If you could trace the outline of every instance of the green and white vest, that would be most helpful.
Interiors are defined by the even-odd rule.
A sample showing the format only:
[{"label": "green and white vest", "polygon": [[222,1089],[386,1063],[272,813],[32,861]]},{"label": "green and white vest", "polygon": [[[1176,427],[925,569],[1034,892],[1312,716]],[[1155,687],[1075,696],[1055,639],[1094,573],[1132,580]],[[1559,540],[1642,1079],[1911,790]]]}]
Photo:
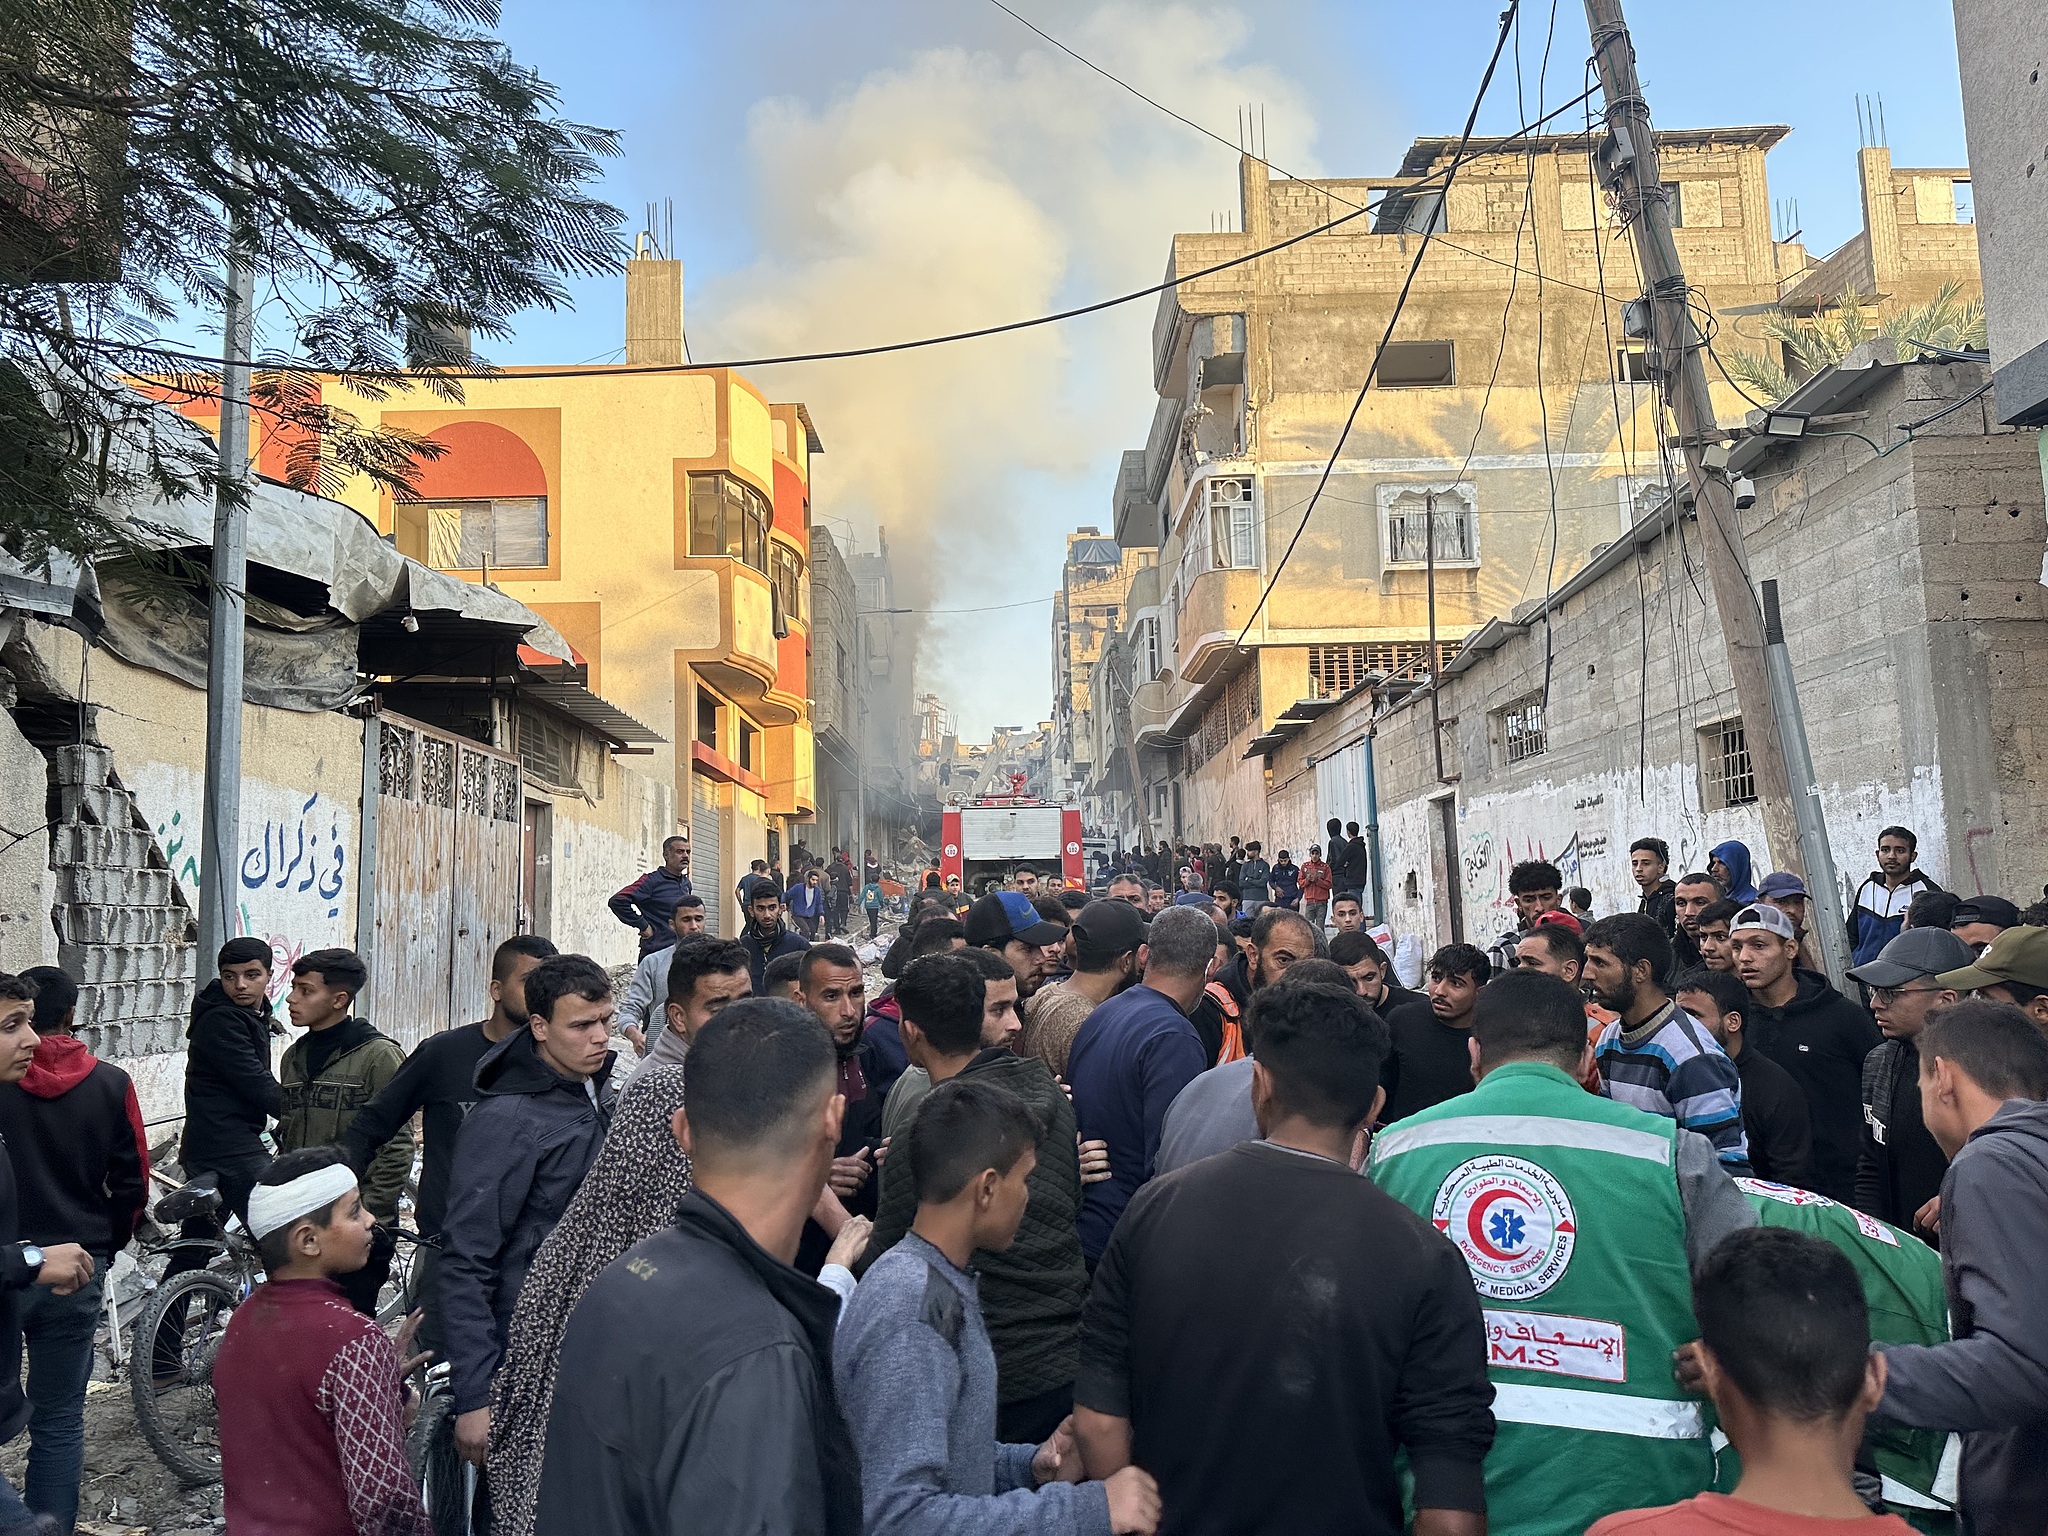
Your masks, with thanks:
[{"label": "green and white vest", "polygon": [[[1882,1345],[1933,1345],[1949,1342],[1950,1333],[1940,1256],[1917,1237],[1816,1193],[1779,1183],[1744,1177],[1735,1180],[1755,1210],[1761,1225],[1787,1227],[1832,1243],[1849,1258],[1863,1284],[1873,1342]],[[1880,1475],[1887,1507],[1924,1532],[1953,1532],[1960,1456],[1960,1436],[1873,1419],[1866,1427],[1865,1446]],[[1723,1449],[1719,1485],[1730,1490],[1739,1476],[1739,1457]]]},{"label": "green and white vest", "polygon": [[1714,1464],[1706,1406],[1676,1385],[1672,1351],[1696,1337],[1677,1164],[1676,1123],[1589,1093],[1564,1071],[1541,1063],[1516,1062],[1489,1071],[1476,1090],[1397,1123],[1375,1137],[1368,1173],[1377,1184],[1443,1231],[1466,1258],[1484,1313],[1498,1433],[1485,1467],[1490,1529],[1522,1536],[1577,1536],[1604,1514],[1683,1500],[1713,1486]]}]

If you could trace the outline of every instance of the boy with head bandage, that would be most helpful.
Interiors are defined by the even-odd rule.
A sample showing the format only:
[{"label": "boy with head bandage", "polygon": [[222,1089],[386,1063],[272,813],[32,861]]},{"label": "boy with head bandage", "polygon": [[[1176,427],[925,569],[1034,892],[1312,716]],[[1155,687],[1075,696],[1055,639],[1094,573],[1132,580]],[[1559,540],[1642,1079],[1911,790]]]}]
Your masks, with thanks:
[{"label": "boy with head bandage", "polygon": [[428,1522],[404,1452],[405,1406],[399,1350],[377,1324],[354,1309],[335,1277],[361,1269],[370,1254],[374,1219],[364,1206],[356,1177],[338,1149],[323,1147],[285,1153],[261,1176],[249,1199],[249,1229],[259,1246],[267,1278],[232,1315],[214,1365],[214,1386],[219,1405],[225,1512],[230,1528],[291,1530],[303,1536],[427,1536]]}]

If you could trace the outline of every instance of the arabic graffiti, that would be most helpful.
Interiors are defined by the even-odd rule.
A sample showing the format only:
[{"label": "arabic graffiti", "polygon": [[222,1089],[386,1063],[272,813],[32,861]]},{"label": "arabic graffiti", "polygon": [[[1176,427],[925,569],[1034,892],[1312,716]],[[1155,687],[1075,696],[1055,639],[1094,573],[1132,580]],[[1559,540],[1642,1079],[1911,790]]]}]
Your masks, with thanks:
[{"label": "arabic graffiti", "polygon": [[[317,792],[305,800],[293,825],[273,818],[265,822],[260,843],[243,856],[239,873],[244,888],[260,890],[276,876],[273,889],[302,892],[315,891],[325,902],[338,903],[348,859],[339,817],[318,815],[321,797]],[[327,822],[327,856],[323,861],[321,843],[321,821]],[[340,915],[336,904],[326,914],[331,917]]]},{"label": "arabic graffiti", "polygon": [[[266,938],[274,952],[273,997],[290,985],[289,963],[303,953],[353,940],[358,826],[353,794],[309,784],[284,786],[248,774],[242,779],[240,833],[231,860],[222,867],[230,890],[230,924],[236,936]],[[208,853],[204,831],[204,780],[198,769],[143,758],[123,775],[154,831],[165,860],[187,901],[196,907]]]},{"label": "arabic graffiti", "polygon": [[174,878],[187,888],[187,895],[196,894],[200,876],[199,866],[195,851],[188,849],[181,811],[173,811],[167,823],[157,824],[156,833]]}]

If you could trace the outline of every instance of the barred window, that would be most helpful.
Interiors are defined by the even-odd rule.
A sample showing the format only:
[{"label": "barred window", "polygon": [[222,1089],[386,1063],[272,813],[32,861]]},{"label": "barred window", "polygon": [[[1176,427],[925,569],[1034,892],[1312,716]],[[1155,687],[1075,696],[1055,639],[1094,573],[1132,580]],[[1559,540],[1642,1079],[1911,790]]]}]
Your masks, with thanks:
[{"label": "barred window", "polygon": [[1475,565],[1479,562],[1475,495],[1470,485],[1428,486],[1390,482],[1379,485],[1378,496],[1382,522],[1384,564],[1389,567],[1427,566],[1433,545],[1436,564]]},{"label": "barred window", "polygon": [[[1393,675],[1421,676],[1427,674],[1427,641],[1397,641],[1309,646],[1309,668],[1312,698],[1337,698],[1363,683]],[[1448,664],[1458,653],[1461,642],[1440,641],[1439,650],[1442,664]]]},{"label": "barred window", "polygon": [[1250,668],[1230,681],[1223,693],[1206,707],[1194,732],[1184,744],[1186,766],[1190,771],[1223,752],[1231,742],[1259,722],[1260,696],[1257,668]]},{"label": "barred window", "polygon": [[1702,804],[1706,810],[1717,810],[1756,802],[1758,798],[1754,771],[1742,721],[1737,717],[1704,727],[1699,732],[1699,748]]},{"label": "barred window", "polygon": [[1519,700],[1498,712],[1498,736],[1506,762],[1510,764],[1520,763],[1541,755],[1547,751],[1547,736],[1545,724],[1543,699],[1539,693]]}]

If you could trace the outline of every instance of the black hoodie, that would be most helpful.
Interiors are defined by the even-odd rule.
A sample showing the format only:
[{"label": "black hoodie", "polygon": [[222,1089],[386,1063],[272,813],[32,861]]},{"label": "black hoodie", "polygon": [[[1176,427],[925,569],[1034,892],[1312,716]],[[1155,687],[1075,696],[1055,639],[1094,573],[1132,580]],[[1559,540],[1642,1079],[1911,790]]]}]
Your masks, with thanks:
[{"label": "black hoodie", "polygon": [[530,1029],[520,1029],[490,1049],[475,1070],[476,1105],[465,1118],[456,1139],[436,1282],[440,1321],[453,1374],[457,1414],[486,1406],[514,1307],[535,1253],[558,1221],[598,1153],[609,1125],[613,1098],[609,1082],[617,1055],[609,1053],[596,1076],[584,1083],[557,1075],[541,1057]]},{"label": "black hoodie", "polygon": [[1745,1030],[1751,1044],[1782,1066],[1797,1081],[1807,1100],[1811,1120],[1814,1190],[1844,1204],[1853,1204],[1862,1131],[1861,1087],[1863,1059],[1882,1042],[1882,1035],[1868,1012],[1842,996],[1822,974],[1802,969],[1794,972],[1798,990],[1783,1008],[1771,1008],[1753,993]]},{"label": "black hoodie", "polygon": [[444,1222],[456,1138],[464,1118],[479,1097],[475,1082],[478,1065],[494,1044],[485,1034],[483,1023],[473,1023],[426,1037],[410,1054],[391,1081],[353,1118],[341,1145],[360,1174],[380,1147],[418,1112],[422,1117],[423,1149],[415,1216],[418,1231],[429,1238],[438,1235]]},{"label": "black hoodie", "polygon": [[217,978],[200,992],[192,1005],[184,1085],[185,1119],[180,1159],[186,1173],[222,1166],[217,1160],[232,1162],[269,1156],[260,1138],[267,1122],[282,1111],[281,1087],[272,1070],[270,1015],[232,1002]]}]

